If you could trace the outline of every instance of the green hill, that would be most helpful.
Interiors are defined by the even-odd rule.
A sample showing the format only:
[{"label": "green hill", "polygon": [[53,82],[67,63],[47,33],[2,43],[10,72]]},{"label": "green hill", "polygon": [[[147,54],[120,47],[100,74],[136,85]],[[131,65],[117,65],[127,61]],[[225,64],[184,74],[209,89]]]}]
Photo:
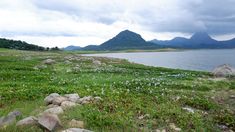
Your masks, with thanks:
[{"label": "green hill", "polygon": [[117,50],[136,50],[153,49],[157,49],[161,47],[164,47],[153,43],[145,41],[140,35],[134,32],[127,30],[121,32],[120,33],[111,39],[105,42],[98,46],[88,46],[83,48],[82,50]]},{"label": "green hill", "polygon": [[14,49],[21,50],[26,50],[37,51],[41,51],[45,50],[45,48],[40,46],[35,45],[26,43],[27,42],[16,40],[11,40],[3,38],[0,38],[0,48]]}]

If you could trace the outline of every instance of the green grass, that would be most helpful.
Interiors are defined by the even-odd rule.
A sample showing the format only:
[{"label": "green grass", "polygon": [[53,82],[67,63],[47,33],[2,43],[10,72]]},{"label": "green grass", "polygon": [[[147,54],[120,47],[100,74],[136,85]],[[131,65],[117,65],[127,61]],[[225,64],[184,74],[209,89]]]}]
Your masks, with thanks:
[{"label": "green grass", "polygon": [[[229,79],[222,81],[214,81],[212,75],[206,72],[201,72],[152,67],[130,63],[125,60],[115,59],[111,59],[100,57],[84,57],[80,56],[75,52],[34,52],[11,50],[0,49],[0,117],[15,109],[22,111],[23,115],[16,120],[19,120],[30,115],[37,115],[46,108],[43,102],[43,98],[49,94],[55,92],[60,94],[73,93],[77,93],[81,96],[99,96],[103,98],[101,102],[82,106],[66,111],[60,118],[64,124],[64,128],[68,128],[67,124],[71,119],[84,120],[86,129],[97,131],[151,131],[157,129],[166,129],[170,131],[169,124],[173,123],[184,131],[221,131],[216,125],[221,124],[226,125],[235,131],[235,100],[228,97],[235,94],[235,79]],[[38,127],[26,128],[17,128],[13,125],[1,130],[0,131],[41,131]],[[56,60],[56,64],[49,65],[44,69],[36,70],[34,67],[41,64],[47,58],[52,58]],[[195,113],[190,113],[182,109],[182,107],[190,107],[195,109]],[[65,62],[67,56],[77,56],[69,64]],[[96,66],[91,62],[98,59],[103,65]],[[137,118],[143,115],[149,115],[142,120]],[[74,69],[75,65],[79,65],[79,69]]]}]

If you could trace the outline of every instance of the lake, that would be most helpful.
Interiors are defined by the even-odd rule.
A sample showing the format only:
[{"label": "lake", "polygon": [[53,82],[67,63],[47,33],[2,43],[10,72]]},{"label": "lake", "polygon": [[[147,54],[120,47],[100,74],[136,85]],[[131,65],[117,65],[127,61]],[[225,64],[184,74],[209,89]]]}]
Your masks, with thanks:
[{"label": "lake", "polygon": [[224,64],[229,64],[234,67],[235,67],[235,49],[221,49],[217,50],[189,50],[179,51],[159,52],[148,52],[128,53],[113,53],[95,54],[91,54],[86,56],[94,56],[109,57],[126,59],[130,61],[131,62],[133,62],[150,66],[164,67],[178,69],[194,70],[201,71],[211,71],[217,66]]}]

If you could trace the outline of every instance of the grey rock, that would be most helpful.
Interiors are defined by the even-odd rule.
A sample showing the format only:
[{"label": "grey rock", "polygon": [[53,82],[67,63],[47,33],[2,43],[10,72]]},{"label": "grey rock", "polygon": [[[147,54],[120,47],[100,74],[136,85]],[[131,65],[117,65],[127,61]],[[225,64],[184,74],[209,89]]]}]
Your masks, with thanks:
[{"label": "grey rock", "polygon": [[80,99],[79,95],[76,93],[72,93],[74,94],[66,94],[63,96],[67,97],[69,101],[76,102]]},{"label": "grey rock", "polygon": [[11,112],[6,116],[0,118],[0,127],[7,126],[12,124],[16,121],[16,117],[20,116],[21,114],[21,112],[16,110],[12,112]]},{"label": "grey rock", "polygon": [[187,111],[191,113],[194,113],[196,111],[192,108],[188,107],[183,107],[182,109]]},{"label": "grey rock", "polygon": [[229,128],[227,126],[223,125],[216,125],[222,130],[227,130]]},{"label": "grey rock", "polygon": [[219,66],[215,68],[212,72],[214,76],[219,77],[223,77],[234,76],[235,74],[235,69],[229,65],[225,64],[220,66]]},{"label": "grey rock", "polygon": [[70,128],[62,131],[63,132],[92,132],[92,131],[84,129],[78,128]]},{"label": "grey rock", "polygon": [[44,113],[58,114],[60,114],[64,113],[63,109],[60,107],[52,107],[54,108],[50,108],[44,111]]},{"label": "grey rock", "polygon": [[98,60],[94,60],[93,63],[95,65],[101,65],[102,63]]},{"label": "grey rock", "polygon": [[20,111],[16,110],[13,111],[8,114],[8,116],[13,116],[17,117],[22,115],[22,113]]},{"label": "grey rock", "polygon": [[78,121],[74,119],[73,119],[68,123],[69,127],[82,128],[84,128],[84,122],[82,121]]},{"label": "grey rock", "polygon": [[93,98],[95,102],[103,101],[102,100],[102,98],[97,96]]},{"label": "grey rock", "polygon": [[54,64],[56,61],[52,59],[47,59],[43,61],[43,64],[50,65]]},{"label": "grey rock", "polygon": [[40,117],[38,118],[38,122],[40,126],[50,131],[53,131],[60,127],[61,127],[61,122],[57,115],[53,114],[46,113],[44,114]]},{"label": "grey rock", "polygon": [[65,110],[76,106],[78,105],[74,102],[70,101],[65,101],[61,103],[61,106],[63,110]]},{"label": "grey rock", "polygon": [[169,125],[172,130],[177,131],[175,132],[181,131],[181,128],[176,127],[174,123],[170,123],[170,125]]},{"label": "grey rock", "polygon": [[59,105],[63,102],[69,100],[65,97],[59,96],[60,97],[55,97],[52,102],[52,104],[57,105]]},{"label": "grey rock", "polygon": [[44,99],[44,100],[47,105],[52,103],[52,101],[56,98],[61,96],[57,93],[53,93],[51,94]]},{"label": "grey rock", "polygon": [[84,97],[80,99],[79,98],[79,103],[82,104],[87,104],[94,100],[95,99],[91,96],[86,96]]},{"label": "grey rock", "polygon": [[36,117],[32,116],[28,116],[30,117],[27,117],[17,122],[16,126],[26,126],[33,125],[37,124],[37,120]]},{"label": "grey rock", "polygon": [[232,99],[235,99],[235,95],[230,95],[231,100]]},{"label": "grey rock", "polygon": [[45,65],[38,65],[33,68],[36,70],[46,69],[48,67]]}]

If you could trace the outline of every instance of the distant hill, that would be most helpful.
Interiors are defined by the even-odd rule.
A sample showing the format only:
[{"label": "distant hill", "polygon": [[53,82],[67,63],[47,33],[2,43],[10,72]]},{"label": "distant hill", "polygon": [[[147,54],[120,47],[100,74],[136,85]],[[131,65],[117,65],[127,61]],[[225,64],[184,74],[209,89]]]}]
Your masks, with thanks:
[{"label": "distant hill", "polygon": [[63,50],[70,51],[82,49],[81,48],[80,46],[75,46],[71,45],[69,46],[68,46],[64,48],[63,49]]},{"label": "distant hill", "polygon": [[206,32],[197,32],[189,39],[181,37],[177,37],[171,40],[168,40],[164,41],[155,39],[149,42],[151,42],[159,45],[163,45],[167,47],[176,48],[182,48],[197,49],[202,48],[209,49],[209,48],[213,49],[228,48],[235,48],[235,39],[230,40],[226,41],[219,41],[215,40],[209,36]]},{"label": "distant hill", "polygon": [[0,38],[0,48],[14,49],[21,50],[25,50],[38,51],[42,51],[46,49],[43,47],[31,44],[29,44],[23,41],[11,40],[3,38]]},{"label": "distant hill", "polygon": [[138,34],[128,30],[127,30],[120,32],[120,33],[111,39],[105,42],[98,46],[90,45],[88,46],[83,48],[82,50],[121,50],[138,49],[156,49],[161,47],[157,45],[150,42],[146,42],[141,36],[141,35]]}]

